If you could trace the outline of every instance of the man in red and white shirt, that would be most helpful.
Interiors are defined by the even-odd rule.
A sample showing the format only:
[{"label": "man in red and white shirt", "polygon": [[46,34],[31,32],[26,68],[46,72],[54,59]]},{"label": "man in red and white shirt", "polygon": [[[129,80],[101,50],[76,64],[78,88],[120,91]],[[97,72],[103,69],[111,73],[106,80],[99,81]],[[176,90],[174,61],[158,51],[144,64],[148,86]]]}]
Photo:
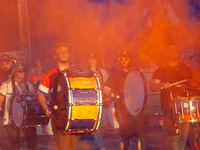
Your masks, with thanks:
[{"label": "man in red and white shirt", "polygon": [[55,121],[52,118],[51,112],[48,105],[47,104],[46,99],[46,95],[51,95],[52,97],[54,84],[56,77],[56,75],[61,71],[63,71],[70,68],[69,62],[69,49],[65,46],[60,46],[56,49],[55,56],[56,60],[57,58],[58,66],[53,68],[46,73],[43,78],[38,88],[38,99],[46,114],[47,115],[51,115],[51,123],[54,136],[54,137],[56,141],[58,150],[76,150],[76,148],[80,138],[80,135],[76,135],[70,134],[72,135],[67,134],[63,134],[63,131],[55,127],[56,125]]},{"label": "man in red and white shirt", "polygon": [[38,61],[37,59],[34,63],[34,71],[28,75],[27,80],[31,82],[35,87],[35,89],[39,88],[37,87],[39,83],[37,82],[40,82],[42,79],[45,73],[43,67],[44,69],[43,63],[42,61],[38,59]]}]

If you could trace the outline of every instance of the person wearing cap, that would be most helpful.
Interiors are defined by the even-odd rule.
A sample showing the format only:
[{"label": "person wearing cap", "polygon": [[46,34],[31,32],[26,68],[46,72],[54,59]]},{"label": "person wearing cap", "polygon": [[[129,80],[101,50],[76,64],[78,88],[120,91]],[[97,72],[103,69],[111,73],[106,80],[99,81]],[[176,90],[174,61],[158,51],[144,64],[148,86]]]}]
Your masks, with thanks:
[{"label": "person wearing cap", "polygon": [[34,68],[33,72],[28,75],[27,80],[29,81],[34,85],[36,90],[37,90],[39,83],[42,79],[45,73],[43,68],[44,66],[43,67],[43,62],[39,59],[35,61],[34,64]]},{"label": "person wearing cap", "polygon": [[[76,134],[67,134],[62,132],[64,131],[57,127],[58,125],[54,119],[55,115],[51,112],[52,108],[48,104],[47,106],[46,96],[51,95],[51,99],[52,101],[53,89],[56,77],[57,74],[62,71],[66,71],[66,69],[68,69],[72,68],[69,64],[69,51],[68,47],[64,45],[61,45],[56,49],[55,56],[58,65],[55,67],[46,72],[38,88],[38,99],[46,114],[51,116],[51,124],[54,137],[56,141],[57,147],[58,150],[76,150],[77,146],[78,143],[80,139],[80,135]],[[61,121],[62,123],[62,120],[58,120]]]},{"label": "person wearing cap", "polygon": [[[32,72],[28,75],[27,80],[32,83],[35,89],[36,92],[37,90],[37,89],[45,73],[44,68],[43,61],[40,59],[36,59],[34,62],[34,68]],[[45,126],[43,127],[42,128],[42,132],[43,134],[47,134],[46,130],[46,126]]]},{"label": "person wearing cap", "polygon": [[0,85],[6,80],[10,77],[8,77],[12,72],[12,68],[13,64],[11,59],[9,55],[5,54],[1,56],[0,59]]},{"label": "person wearing cap", "polygon": [[[9,79],[9,76],[12,72],[12,68],[13,64],[11,59],[9,55],[5,54],[3,54],[0,58],[0,85],[5,81]],[[1,122],[0,129],[0,138],[1,146],[2,150],[7,149],[9,144],[8,141],[8,136],[6,130],[3,126],[4,112],[5,100],[2,105],[3,109],[4,110],[0,111],[0,124]]]},{"label": "person wearing cap", "polygon": [[[105,133],[105,129],[106,131],[107,124],[109,120],[108,113],[108,106],[106,102],[104,95],[103,98],[103,106],[101,122],[100,126],[98,131],[94,133],[95,148],[98,150],[102,150],[106,149],[104,147],[103,136]],[[108,78],[108,74],[105,69],[98,67],[97,57],[94,53],[90,53],[88,59],[88,70],[96,73],[98,78],[99,78],[101,85],[102,89],[104,86],[104,85]]]},{"label": "person wearing cap", "polygon": [[[33,94],[35,93],[34,88],[30,82],[25,80],[25,73],[23,65],[19,64],[15,64],[13,67],[12,73],[10,74],[10,78],[4,82],[3,83],[0,88],[0,111],[2,111],[3,107],[2,103],[5,101],[5,109],[3,125],[7,132],[9,140],[9,147],[3,147],[4,150],[4,148],[6,149],[19,150],[20,148],[20,129],[13,126],[12,121],[11,121],[9,116],[10,116],[9,112],[11,111],[10,104],[12,97],[17,94],[18,95],[22,95]],[[25,133],[25,137],[28,143],[28,149],[36,149],[37,147],[37,141],[36,128],[33,128],[29,127],[27,128],[23,128],[23,132]]]},{"label": "person wearing cap", "polygon": [[145,150],[147,146],[147,134],[148,130],[149,118],[143,115],[133,116],[129,113],[127,113],[125,104],[124,95],[124,83],[127,76],[129,72],[133,69],[132,64],[132,56],[130,52],[126,50],[122,50],[118,58],[119,62],[119,68],[110,75],[105,85],[103,90],[105,95],[113,99],[116,112],[116,116],[119,124],[119,130],[120,134],[119,141],[119,149],[122,150],[128,150],[129,144],[129,140],[134,136],[136,136],[138,140],[138,149],[143,150]]},{"label": "person wearing cap", "polygon": [[165,58],[163,62],[159,68],[157,68],[153,74],[149,89],[152,92],[156,92],[160,91],[161,93],[161,106],[163,117],[164,129],[168,137],[169,137],[172,150],[183,150],[185,149],[186,141],[190,128],[190,124],[184,123],[177,123],[175,119],[173,119],[173,113],[172,106],[175,105],[171,102],[177,97],[185,97],[188,95],[185,92],[184,88],[188,81],[189,80],[191,79],[192,75],[191,68],[185,64],[181,62],[180,61],[180,53],[179,49],[176,44],[172,43],[170,43],[165,47],[164,58]]}]

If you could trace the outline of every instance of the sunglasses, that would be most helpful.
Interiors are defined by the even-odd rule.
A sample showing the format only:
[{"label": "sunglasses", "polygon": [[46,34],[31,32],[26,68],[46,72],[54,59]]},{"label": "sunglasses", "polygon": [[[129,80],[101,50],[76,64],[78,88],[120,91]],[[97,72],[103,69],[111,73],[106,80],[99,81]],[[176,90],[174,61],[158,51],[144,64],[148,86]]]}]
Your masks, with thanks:
[{"label": "sunglasses", "polygon": [[69,54],[69,52],[67,51],[61,51],[57,53],[60,55]]},{"label": "sunglasses", "polygon": [[120,57],[119,60],[122,61],[128,61],[129,59],[130,58]]},{"label": "sunglasses", "polygon": [[24,70],[20,70],[17,72],[21,73],[24,73]]}]

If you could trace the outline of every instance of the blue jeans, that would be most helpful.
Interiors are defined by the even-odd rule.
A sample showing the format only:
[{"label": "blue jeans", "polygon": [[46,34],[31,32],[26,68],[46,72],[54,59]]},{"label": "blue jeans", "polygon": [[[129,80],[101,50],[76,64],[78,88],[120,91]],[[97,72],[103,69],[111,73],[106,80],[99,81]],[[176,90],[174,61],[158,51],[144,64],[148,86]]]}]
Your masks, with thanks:
[{"label": "blue jeans", "polygon": [[185,149],[186,141],[190,128],[190,124],[186,124],[182,123],[183,124],[178,124],[178,128],[179,130],[178,135],[175,134],[176,130],[174,125],[175,125],[173,120],[172,113],[173,112],[165,111],[164,109],[163,114],[164,128],[166,132],[170,137],[170,141],[172,149],[173,150],[183,150]]},{"label": "blue jeans", "polygon": [[174,135],[171,139],[171,142],[172,150],[183,150],[185,149],[186,141],[190,128],[190,124],[179,124],[179,134],[175,136]]},{"label": "blue jeans", "polygon": [[107,124],[109,120],[108,113],[108,108],[103,106],[102,113],[101,123],[98,131],[94,133],[94,137],[95,145],[96,148],[100,148],[104,147],[103,138],[103,137],[105,133],[106,127],[107,129]]}]

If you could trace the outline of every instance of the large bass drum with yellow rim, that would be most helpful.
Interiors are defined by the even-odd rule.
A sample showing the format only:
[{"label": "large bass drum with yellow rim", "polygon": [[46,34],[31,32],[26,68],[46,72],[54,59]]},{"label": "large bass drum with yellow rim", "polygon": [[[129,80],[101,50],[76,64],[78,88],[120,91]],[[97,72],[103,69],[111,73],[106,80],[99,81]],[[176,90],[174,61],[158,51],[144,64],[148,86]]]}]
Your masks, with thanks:
[{"label": "large bass drum with yellow rim", "polygon": [[100,124],[102,113],[102,90],[100,82],[95,73],[91,72],[83,72],[71,70],[67,70],[66,72],[61,72],[57,74],[55,81],[53,95],[52,105],[53,109],[52,114],[52,120],[56,128],[63,131],[63,133],[70,134],[76,134],[93,133],[98,130]]}]

